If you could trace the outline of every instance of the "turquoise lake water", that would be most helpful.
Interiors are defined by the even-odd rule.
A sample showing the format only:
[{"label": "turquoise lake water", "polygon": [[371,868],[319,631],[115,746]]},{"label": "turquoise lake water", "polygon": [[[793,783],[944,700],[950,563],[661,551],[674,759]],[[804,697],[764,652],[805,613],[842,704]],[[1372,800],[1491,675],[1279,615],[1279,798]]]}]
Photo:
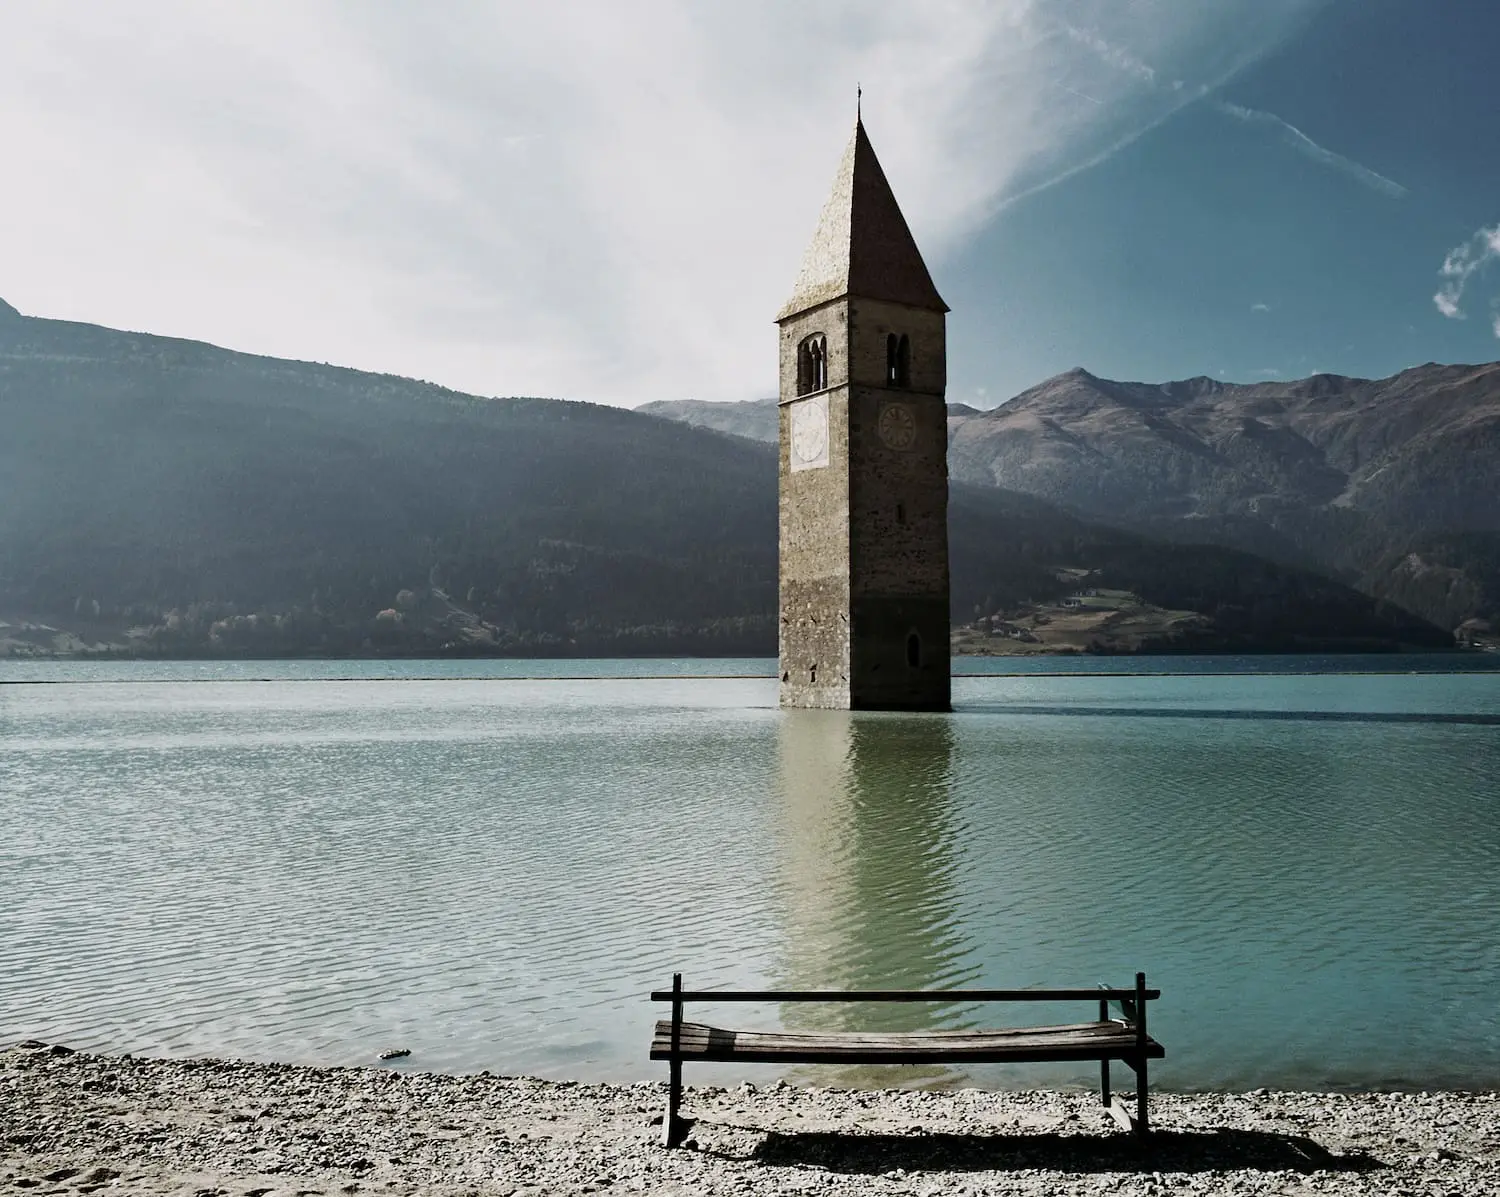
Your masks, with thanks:
[{"label": "turquoise lake water", "polygon": [[[778,711],[771,661],[0,663],[0,1043],[31,1036],[102,1050],[364,1064],[386,1046],[411,1048],[408,1067],[619,1079],[660,1078],[645,1056],[654,1010],[645,995],[680,969],[692,986],[836,988],[1127,984],[1138,968],[1164,993],[1152,1023],[1169,1056],[1152,1074],[1165,1088],[1496,1087],[1500,1076],[1500,662],[1486,657],[959,659],[951,716]],[[969,1006],[702,1010],[758,1025],[963,1026],[1005,1021]],[[1086,1084],[1093,1070],[1057,1065],[951,1073],[808,1071],[818,1083]],[[1066,1007],[1028,1014],[1089,1017]],[[688,1079],[729,1078],[700,1067]]]}]

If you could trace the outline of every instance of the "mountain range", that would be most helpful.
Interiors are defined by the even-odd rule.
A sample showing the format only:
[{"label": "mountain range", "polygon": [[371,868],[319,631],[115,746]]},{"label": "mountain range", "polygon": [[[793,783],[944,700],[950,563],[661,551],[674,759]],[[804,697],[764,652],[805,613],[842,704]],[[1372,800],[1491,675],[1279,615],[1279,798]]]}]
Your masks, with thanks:
[{"label": "mountain range", "polygon": [[[1380,381],[1321,374],[1303,380],[1239,385],[1202,377],[1163,384],[1114,382],[1077,369],[1048,380],[989,411],[950,404],[950,472],[953,480],[1029,494],[1086,519],[1179,543],[1220,545],[1316,572],[1400,605],[1447,629],[1476,628],[1500,618],[1500,362],[1473,366],[1425,364]],[[656,403],[637,409],[764,440],[776,437],[774,400],[736,404]]]},{"label": "mountain range", "polygon": [[[655,404],[654,414],[544,398],[481,398],[403,378],[235,352],[202,343],[26,316],[0,303],[0,652],[98,651],[174,655],[775,653],[776,466],[769,444],[686,422],[694,407]],[[1452,628],[1357,587],[1352,565],[1337,577],[1276,523],[1278,555],[1256,549],[1251,535],[1196,543],[1154,525],[1187,517],[1145,510],[1135,526],[1100,518],[1058,490],[1062,475],[1035,471],[1019,485],[1007,479],[1007,415],[955,406],[951,516],[954,620],[959,623],[1067,595],[1081,579],[1205,617],[1153,648],[1243,649],[1444,646]],[[1466,536],[1487,545],[1494,529],[1434,515],[1422,547],[1424,564],[1449,542],[1464,579],[1474,567]],[[1429,507],[1449,513],[1460,490],[1431,482]],[[774,426],[774,403],[723,406]],[[1214,517],[1233,530],[1253,524],[1229,501]],[[1356,494],[1393,496],[1363,474]],[[1059,444],[1083,438],[1083,424],[1055,432]]]}]

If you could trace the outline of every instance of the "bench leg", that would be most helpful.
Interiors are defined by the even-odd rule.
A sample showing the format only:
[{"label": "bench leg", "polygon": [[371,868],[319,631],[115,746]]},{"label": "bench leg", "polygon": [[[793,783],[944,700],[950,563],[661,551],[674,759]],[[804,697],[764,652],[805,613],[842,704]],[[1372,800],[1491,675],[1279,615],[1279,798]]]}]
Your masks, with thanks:
[{"label": "bench leg", "polygon": [[1106,1097],[1106,1110],[1125,1130],[1133,1132],[1136,1138],[1144,1144],[1150,1130],[1148,1119],[1148,1066],[1146,1057],[1123,1056],[1120,1060],[1136,1073],[1135,1101],[1132,1106],[1126,1097],[1112,1095],[1109,1088],[1109,1064],[1107,1060],[1100,1062]]},{"label": "bench leg", "polygon": [[663,1147],[672,1148],[678,1146],[684,1138],[687,1129],[679,1115],[682,1089],[681,1074],[682,1065],[680,1059],[673,1058],[669,1062],[669,1079],[667,1108],[663,1119],[662,1142]]},{"label": "bench leg", "polygon": [[1106,1058],[1101,1061],[1101,1095],[1103,1107],[1109,1108],[1111,1100],[1110,1061]]},{"label": "bench leg", "polygon": [[1138,1137],[1143,1140],[1148,1137],[1150,1129],[1148,1118],[1148,1061],[1146,1056],[1142,1055],[1137,1068],[1137,1107],[1135,1131]]}]

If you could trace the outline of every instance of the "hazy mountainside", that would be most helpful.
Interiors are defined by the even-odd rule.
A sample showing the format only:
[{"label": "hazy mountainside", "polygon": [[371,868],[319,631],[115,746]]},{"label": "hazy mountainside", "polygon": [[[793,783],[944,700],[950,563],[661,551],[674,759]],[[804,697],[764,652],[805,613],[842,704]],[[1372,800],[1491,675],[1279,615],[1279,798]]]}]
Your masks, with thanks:
[{"label": "hazy mountainside", "polygon": [[[417,598],[433,586],[495,629],[500,646],[543,649],[570,641],[625,651],[670,643],[738,653],[774,635],[775,541],[772,451],[615,409],[537,399],[480,399],[400,378],[233,353],[212,346],[55,321],[0,316],[0,610],[85,614],[151,625],[176,609],[183,643],[205,640],[211,625],[230,619],[216,639],[273,648],[278,631],[243,624],[250,613],[281,614],[288,643],[325,640],[330,651],[358,648],[368,634],[396,645],[420,622]],[[457,641],[487,647],[459,622]],[[402,616],[371,623],[383,609]]]},{"label": "hazy mountainside", "polygon": [[735,402],[719,402],[696,400],[659,401],[649,402],[634,409],[638,413],[669,418],[692,425],[773,444],[778,440],[778,406],[775,398]]},{"label": "hazy mountainside", "polygon": [[1419,612],[1438,626],[1458,629],[1472,638],[1500,644],[1500,532],[1467,532],[1416,539],[1409,549],[1390,552],[1375,561],[1360,578],[1360,590],[1413,612]]},{"label": "hazy mountainside", "polygon": [[[1083,515],[1169,540],[1223,545],[1314,569],[1454,628],[1468,619],[1500,619],[1500,363],[1477,366],[1423,365],[1382,381],[1320,375],[1294,382],[1234,385],[1201,378],[1158,385],[1114,382],[1077,370],[1052,378],[989,412],[949,405],[950,465],[953,479],[1031,494]],[[696,404],[650,404],[655,415],[699,420]],[[775,423],[768,419],[754,435],[774,441]]]},{"label": "hazy mountainside", "polygon": [[[1047,381],[994,410],[951,422],[950,464],[954,477],[1024,491],[1088,514],[1159,535],[1230,545],[1315,567],[1443,621],[1495,613],[1494,537],[1500,532],[1500,363],[1478,366],[1422,366],[1376,381],[1321,375],[1295,382],[1236,386],[1202,378],[1160,385],[1110,382],[1078,369]],[[1428,561],[1458,572],[1446,590],[1431,573],[1421,585],[1408,584]]]},{"label": "hazy mountainside", "polygon": [[1046,381],[1000,407],[962,421],[952,434],[954,472],[968,480],[999,484],[1084,507],[1128,511],[1146,519],[1242,517],[1273,524],[1289,511],[1329,508],[1396,520],[1412,528],[1459,531],[1500,529],[1500,362],[1482,366],[1421,366],[1379,382],[1322,375],[1295,382],[1236,386],[1202,378],[1159,385],[1109,382],[1079,369]]},{"label": "hazy mountainside", "polygon": [[[768,443],[775,444],[779,436],[777,399],[772,398],[737,402],[720,402],[696,400],[667,400],[648,402],[633,409],[639,413],[660,417]],[[962,404],[948,404],[950,422],[981,414],[978,409]]]},{"label": "hazy mountainside", "polygon": [[[209,654],[775,652],[776,476],[774,451],[767,445],[617,409],[539,399],[483,399],[400,378],[237,353],[198,343],[20,316],[0,309],[0,620],[43,620],[93,641],[126,642],[136,651]],[[988,487],[955,485],[952,503],[954,609],[959,619],[1065,593],[1090,569],[1090,583],[1132,590],[1154,603],[1209,613],[1216,626],[1188,647],[1288,648],[1446,641],[1436,629],[1324,578],[1226,549],[1163,544],[1082,520],[1038,499]]]},{"label": "hazy mountainside", "polygon": [[1173,544],[1083,520],[1037,498],[997,488],[953,483],[950,500],[950,549],[955,623],[1014,611],[1024,606],[1057,600],[1083,587],[1130,591],[1156,607],[1205,613],[1213,627],[1202,635],[1152,646],[1160,650],[1204,650],[1287,651],[1380,648],[1380,641],[1393,639],[1433,647],[1446,646],[1452,639],[1420,618],[1317,573],[1221,546]]}]

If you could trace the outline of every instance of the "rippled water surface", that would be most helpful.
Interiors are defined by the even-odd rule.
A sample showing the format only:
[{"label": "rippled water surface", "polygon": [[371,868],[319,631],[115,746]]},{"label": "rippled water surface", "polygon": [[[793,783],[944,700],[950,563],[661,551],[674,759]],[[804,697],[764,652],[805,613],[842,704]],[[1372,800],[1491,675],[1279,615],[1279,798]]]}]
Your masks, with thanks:
[{"label": "rippled water surface", "polygon": [[[857,987],[1127,983],[1137,968],[1164,991],[1152,1027],[1169,1051],[1156,1076],[1168,1087],[1500,1085],[1500,672],[1375,673],[1433,663],[1389,660],[1308,664],[1216,659],[1197,674],[1062,663],[984,663],[956,682],[952,716],[778,712],[767,662],[0,664],[0,877],[0,1042],[33,1036],[102,1049],[354,1063],[387,1046],[410,1047],[412,1067],[630,1079],[659,1075],[645,1057],[653,1010],[644,995],[681,969],[692,986]],[[764,1026],[983,1025],[995,1016],[966,1006],[735,1009]],[[1066,1083],[1087,1077],[1066,1066],[976,1073],[981,1083]]]}]

